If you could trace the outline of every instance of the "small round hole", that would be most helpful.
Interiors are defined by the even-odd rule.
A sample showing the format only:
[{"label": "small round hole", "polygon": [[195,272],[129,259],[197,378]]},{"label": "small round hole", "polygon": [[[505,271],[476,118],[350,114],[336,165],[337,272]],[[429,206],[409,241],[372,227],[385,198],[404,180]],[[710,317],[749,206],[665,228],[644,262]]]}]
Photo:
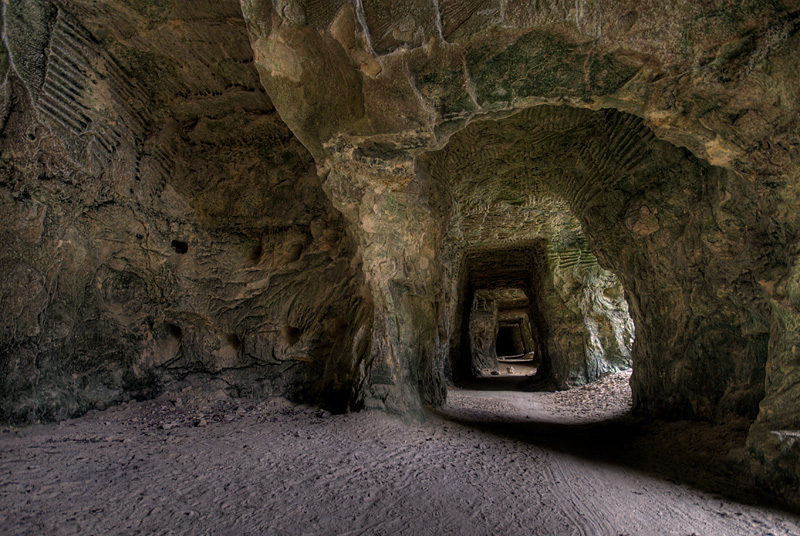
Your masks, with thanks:
[{"label": "small round hole", "polygon": [[226,335],[226,339],[228,343],[233,349],[237,351],[237,352],[241,350],[242,346],[242,342],[238,335],[234,333],[230,333]]},{"label": "small round hole", "polygon": [[183,335],[182,329],[178,326],[174,324],[170,323],[166,323],[164,326],[166,333],[170,336],[178,340],[181,340]]},{"label": "small round hole", "polygon": [[185,242],[176,240],[172,240],[171,247],[176,253],[180,254],[184,254],[188,252],[188,244]]},{"label": "small round hole", "polygon": [[299,329],[291,326],[284,326],[282,329],[282,337],[285,342],[290,345],[293,345],[299,340],[301,333]]},{"label": "small round hole", "polygon": [[258,264],[263,254],[263,248],[260,244],[255,246],[251,250],[249,254],[249,258],[250,262],[254,264]]}]

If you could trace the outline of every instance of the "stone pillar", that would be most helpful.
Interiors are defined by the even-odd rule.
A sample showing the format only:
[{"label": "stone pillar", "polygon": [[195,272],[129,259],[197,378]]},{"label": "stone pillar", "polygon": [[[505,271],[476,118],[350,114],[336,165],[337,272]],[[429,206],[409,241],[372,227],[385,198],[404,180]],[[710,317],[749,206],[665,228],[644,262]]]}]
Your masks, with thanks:
[{"label": "stone pillar", "polygon": [[498,309],[497,302],[486,291],[477,290],[475,295],[469,321],[470,348],[472,359],[472,372],[474,376],[481,376],[498,367],[496,351],[496,342],[498,331]]},{"label": "stone pillar", "polygon": [[324,186],[334,204],[347,218],[358,243],[365,277],[374,302],[372,345],[367,361],[363,365],[364,379],[363,394],[366,407],[384,409],[390,412],[412,417],[421,415],[421,403],[441,404],[446,396],[442,360],[436,357],[440,346],[439,323],[442,280],[442,266],[438,256],[443,216],[432,211],[429,204],[429,192],[416,172],[411,158],[402,160],[359,159],[357,150],[329,161],[330,167]]},{"label": "stone pillar", "polygon": [[747,440],[747,448],[752,458],[755,474],[766,481],[768,485],[780,487],[789,503],[800,504],[800,408],[800,263],[796,262],[786,284],[780,285],[772,302],[772,314],[765,385],[765,395],[760,404],[757,418],[750,428]]}]

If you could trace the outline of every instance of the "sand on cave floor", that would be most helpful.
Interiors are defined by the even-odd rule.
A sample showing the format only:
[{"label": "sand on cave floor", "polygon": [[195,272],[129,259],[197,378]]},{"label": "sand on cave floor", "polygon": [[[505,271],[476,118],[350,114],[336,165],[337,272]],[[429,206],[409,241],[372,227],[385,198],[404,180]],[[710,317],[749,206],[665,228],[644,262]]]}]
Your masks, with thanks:
[{"label": "sand on cave floor", "polygon": [[722,456],[743,440],[747,422],[731,422],[721,426],[691,423],[644,423],[627,416],[630,405],[629,374],[619,373],[593,384],[566,392],[477,391],[451,388],[447,407],[428,411],[426,422],[410,424],[379,412],[333,415],[278,399],[259,401],[185,393],[147,402],[131,403],[61,423],[6,429],[0,436],[0,534],[285,535],[319,534],[356,535],[698,535],[800,535],[800,516],[751,503],[757,490],[731,476]]}]

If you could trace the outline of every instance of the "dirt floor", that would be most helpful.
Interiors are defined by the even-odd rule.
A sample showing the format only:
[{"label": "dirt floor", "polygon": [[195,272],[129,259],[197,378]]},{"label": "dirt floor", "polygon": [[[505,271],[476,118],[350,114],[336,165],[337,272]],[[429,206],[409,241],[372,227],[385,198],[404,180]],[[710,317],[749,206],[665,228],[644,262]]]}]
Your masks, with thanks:
[{"label": "dirt floor", "polygon": [[534,376],[538,368],[528,362],[500,361],[497,368],[488,370],[486,376],[502,376],[506,377],[521,376]]},{"label": "dirt floor", "polygon": [[573,535],[800,535],[800,516],[735,500],[757,498],[756,491],[730,475],[722,459],[724,452],[743,441],[747,423],[735,422],[719,427],[692,423],[646,424],[626,416],[631,405],[627,374],[621,373],[584,388],[558,393],[452,389],[447,407],[429,413],[426,423],[409,424],[378,412],[336,416],[281,400],[253,401],[186,393],[149,402],[131,403],[62,423],[7,429],[0,435],[0,534],[284,535],[320,534],[355,535]]}]

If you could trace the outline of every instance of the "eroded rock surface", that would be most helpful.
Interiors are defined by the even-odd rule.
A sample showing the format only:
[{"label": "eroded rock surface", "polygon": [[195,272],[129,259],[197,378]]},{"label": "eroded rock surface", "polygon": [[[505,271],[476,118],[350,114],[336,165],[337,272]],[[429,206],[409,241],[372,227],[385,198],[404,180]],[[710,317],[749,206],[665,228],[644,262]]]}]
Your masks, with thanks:
[{"label": "eroded rock surface", "polygon": [[241,395],[280,394],[330,405],[339,410],[358,403],[359,358],[369,345],[370,308],[353,242],[340,215],[324,196],[310,155],[278,117],[255,72],[244,23],[237,2],[209,2],[189,9],[180,2],[131,7],[122,2],[57,4],[17,2],[5,6],[7,63],[5,83],[7,115],[2,166],[2,256],[1,407],[3,419],[53,419],[195,383]]},{"label": "eroded rock surface", "polygon": [[754,420],[743,459],[750,470],[797,501],[800,370],[797,361],[800,150],[800,4],[793,0],[695,3],[456,1],[335,0],[152,2],[134,0],[5,2],[0,88],[2,244],[0,248],[0,361],[4,418],[55,418],[189,384],[220,386],[238,394],[283,394],[340,408],[368,406],[418,416],[423,402],[440,405],[468,344],[468,315],[477,280],[525,289],[544,369],[566,387],[632,364],[634,410],[645,415],[723,420],[740,416]]},{"label": "eroded rock surface", "polygon": [[469,331],[471,363],[472,374],[478,376],[488,373],[498,367],[496,343],[498,334],[498,305],[496,300],[485,291],[478,290],[475,295],[469,316]]}]

